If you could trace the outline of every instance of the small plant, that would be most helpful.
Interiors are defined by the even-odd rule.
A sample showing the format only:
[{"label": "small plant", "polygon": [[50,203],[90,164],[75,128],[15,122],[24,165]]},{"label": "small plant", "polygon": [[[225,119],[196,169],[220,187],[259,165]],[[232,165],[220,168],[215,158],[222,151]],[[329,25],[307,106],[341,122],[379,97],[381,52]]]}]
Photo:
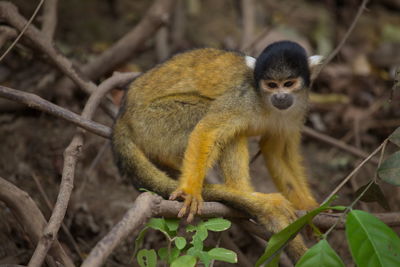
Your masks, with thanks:
[{"label": "small plant", "polygon": [[205,249],[203,243],[208,236],[208,231],[220,232],[229,229],[231,225],[230,221],[220,218],[215,218],[205,221],[201,221],[196,225],[186,225],[186,232],[193,233],[190,243],[183,236],[178,236],[179,220],[175,219],[153,218],[149,222],[139,234],[135,242],[135,255],[137,250],[141,246],[144,237],[148,229],[154,229],[163,233],[167,240],[167,247],[160,248],[157,252],[153,249],[142,249],[138,251],[136,256],[138,263],[142,267],[156,267],[158,259],[167,263],[172,267],[187,267],[194,266],[199,261],[203,263],[206,267],[210,266],[212,260],[217,260],[232,263],[237,263],[237,256],[235,252],[222,248]]},{"label": "small plant", "polygon": [[312,267],[316,266],[337,267],[344,267],[345,265],[339,256],[330,246],[327,240],[328,235],[335,227],[339,220],[324,234],[321,234],[311,222],[312,218],[321,212],[331,209],[338,210],[343,210],[343,216],[339,219],[345,219],[345,229],[346,237],[353,259],[357,266],[389,267],[396,266],[400,266],[400,238],[392,229],[373,215],[369,213],[359,210],[353,210],[353,206],[360,200],[368,202],[376,202],[386,209],[390,208],[377,182],[379,178],[383,181],[396,186],[400,186],[400,150],[390,156],[381,164],[385,148],[389,141],[400,147],[400,126],[380,145],[381,156],[377,173],[373,179],[368,183],[360,188],[356,193],[357,197],[348,207],[328,207],[335,198],[331,198],[318,208],[308,213],[291,224],[280,232],[272,236],[264,253],[257,262],[255,266],[263,266],[273,267],[278,266],[280,253],[289,241],[303,228],[309,223],[321,240],[307,251],[297,263],[295,267]]}]

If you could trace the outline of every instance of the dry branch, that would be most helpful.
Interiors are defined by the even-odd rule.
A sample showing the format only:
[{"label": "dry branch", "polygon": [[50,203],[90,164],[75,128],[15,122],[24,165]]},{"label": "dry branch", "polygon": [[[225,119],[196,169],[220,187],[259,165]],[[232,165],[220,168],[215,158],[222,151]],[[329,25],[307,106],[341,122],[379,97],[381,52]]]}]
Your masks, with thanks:
[{"label": "dry branch", "polygon": [[359,7],[355,16],[350,26],[342,39],[335,49],[330,54],[317,71],[315,75],[312,76],[315,80],[319,75],[324,67],[336,56],[343,46],[354,29],[358,21],[366,7],[366,6],[369,1],[370,0],[363,0],[363,1]]},{"label": "dry branch", "polygon": [[79,126],[93,133],[106,138],[109,138],[111,134],[111,131],[109,127],[103,125],[90,120],[86,120],[77,114],[73,112],[52,103],[34,94],[21,91],[6,87],[0,85],[0,96],[9,100],[10,100],[27,105],[29,107],[40,110],[58,117],[62,118]]},{"label": "dry branch", "polygon": [[[81,89],[87,93],[90,93],[94,91],[96,87],[92,82],[88,81],[81,77],[76,70],[72,65],[72,63],[53,46],[52,41],[47,38],[44,33],[39,30],[34,26],[28,24],[29,25],[24,33],[24,37],[29,39],[33,44],[36,48],[49,57],[52,62],[66,75],[74,81]],[[19,31],[24,30],[24,26],[27,25],[27,22],[25,18],[19,14],[16,6],[9,2],[0,2],[0,18],[5,20],[9,24]]]},{"label": "dry branch", "polygon": [[[48,251],[53,242],[55,241],[63,220],[68,206],[74,183],[75,169],[78,157],[84,142],[84,130],[78,130],[71,142],[64,152],[64,163],[59,193],[51,216],[49,222],[45,228],[28,266],[31,267],[36,267],[41,266]],[[96,109],[100,104],[102,99],[106,94],[123,80],[119,76],[118,78],[118,72],[115,76],[111,77],[102,83],[90,96],[83,110],[82,115],[83,119],[91,119]],[[121,74],[125,79],[125,75]]]},{"label": "dry branch", "polygon": [[[32,199],[27,193],[0,177],[0,201],[3,201],[10,209],[28,235],[32,243],[35,244],[39,241],[46,223],[45,217]],[[50,255],[63,264],[68,267],[72,267],[74,266],[73,262],[64,251],[58,241],[55,241],[52,246],[49,252]]]},{"label": "dry branch", "polygon": [[4,58],[12,49],[18,42],[34,19],[39,11],[44,1],[45,0],[41,0],[37,6],[35,10],[29,20],[27,21],[26,22],[24,26],[20,31],[20,32],[16,38],[3,54],[1,55],[0,60],[1,62]]},{"label": "dry branch", "polygon": [[[142,193],[136,200],[132,207],[127,211],[123,217],[102,240],[97,243],[81,266],[88,267],[93,267],[102,265],[106,259],[112,252],[125,238],[138,232],[150,218],[155,217],[175,218],[182,207],[182,202],[164,200],[159,196],[149,193]],[[234,221],[239,222],[241,226],[249,232],[263,239],[269,238],[271,233],[266,232],[264,228],[248,220],[248,215],[228,207],[223,204],[216,202],[205,202],[203,207],[201,216],[205,218],[214,217],[221,217],[234,218]],[[319,215],[314,218],[313,223],[318,227],[322,229],[327,229],[334,224],[341,215],[341,213],[335,214],[324,213]],[[400,226],[400,213],[386,213],[382,214],[374,214],[387,224],[391,226]],[[337,229],[344,229],[344,223],[339,223]],[[297,214],[300,216],[306,213],[300,210]]]},{"label": "dry branch", "polygon": [[[160,27],[168,22],[171,11],[174,5],[175,0],[156,0],[149,9],[141,21],[129,32],[118,41],[110,48],[90,62],[83,66],[81,70],[84,75],[90,79],[95,80],[111,71],[131,58],[137,50],[139,48],[143,45],[146,40],[155,34]],[[63,91],[71,89],[72,84],[69,80],[64,78],[55,87]]]},{"label": "dry branch", "polygon": [[242,18],[242,22],[243,28],[241,40],[240,49],[242,51],[248,46],[250,41],[254,38],[255,26],[256,21],[255,16],[255,4],[256,4],[254,0],[241,0]]},{"label": "dry branch", "polygon": [[46,0],[44,4],[43,16],[42,29],[43,34],[47,37],[48,40],[53,40],[53,37],[56,29],[57,23],[57,12],[58,0]]}]

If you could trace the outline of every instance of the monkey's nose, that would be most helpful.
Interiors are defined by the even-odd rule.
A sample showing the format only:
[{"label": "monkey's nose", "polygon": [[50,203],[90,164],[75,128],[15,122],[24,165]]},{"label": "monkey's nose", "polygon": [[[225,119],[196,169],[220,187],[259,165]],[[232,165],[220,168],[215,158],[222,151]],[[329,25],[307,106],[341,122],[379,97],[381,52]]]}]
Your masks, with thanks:
[{"label": "monkey's nose", "polygon": [[284,110],[292,106],[293,102],[293,97],[291,94],[285,93],[277,93],[271,96],[271,102],[273,105],[274,106],[279,109]]}]

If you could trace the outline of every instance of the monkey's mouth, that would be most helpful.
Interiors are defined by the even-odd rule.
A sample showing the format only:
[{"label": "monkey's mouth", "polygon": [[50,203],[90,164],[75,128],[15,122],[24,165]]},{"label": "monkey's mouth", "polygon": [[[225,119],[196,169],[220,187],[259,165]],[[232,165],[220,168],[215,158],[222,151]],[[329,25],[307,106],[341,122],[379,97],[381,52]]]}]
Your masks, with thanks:
[{"label": "monkey's mouth", "polygon": [[270,99],[273,106],[281,110],[285,110],[292,106],[294,101],[293,97],[291,94],[285,93],[278,93],[273,95],[272,95]]}]

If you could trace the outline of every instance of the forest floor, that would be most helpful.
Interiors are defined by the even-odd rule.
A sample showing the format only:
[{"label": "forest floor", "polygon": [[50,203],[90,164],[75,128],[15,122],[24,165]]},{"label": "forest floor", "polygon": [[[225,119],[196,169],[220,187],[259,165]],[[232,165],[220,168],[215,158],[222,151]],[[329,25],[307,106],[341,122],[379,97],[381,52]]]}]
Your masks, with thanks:
[{"label": "forest floor", "polygon": [[[371,5],[362,17],[337,58],[326,67],[314,84],[311,104],[306,125],[364,151],[371,152],[391,133],[400,125],[400,91],[392,92],[394,69],[400,65],[400,10],[372,0]],[[3,100],[0,104],[0,176],[27,192],[37,203],[48,220],[52,210],[46,205],[44,192],[53,205],[58,193],[63,163],[63,153],[76,130],[75,126],[58,118]],[[78,255],[74,247],[62,230],[58,237],[77,263],[103,237],[133,203],[138,193],[127,180],[120,177],[112,157],[109,141],[92,134],[87,134],[84,147],[78,163],[73,194],[64,223],[69,230],[82,254]],[[340,40],[354,17],[359,1],[349,1],[341,6],[334,1],[298,1],[288,16],[280,1],[256,1],[258,13],[256,32],[261,33],[266,26],[271,30],[249,53],[257,56],[262,47],[274,40],[289,39],[300,41],[310,52],[325,54],[333,49]],[[144,1],[84,1],[73,0],[60,2],[59,23],[56,35],[56,42],[60,50],[78,62],[85,62],[110,46],[139,20],[149,4]],[[239,7],[231,1],[216,1],[206,0],[198,8],[189,6],[184,38],[170,48],[170,54],[196,47],[213,47],[237,49],[241,34]],[[303,139],[303,155],[311,187],[318,201],[323,201],[348,173],[360,162],[360,158],[331,145],[305,135]],[[54,66],[48,64],[45,56],[35,54],[35,51],[24,45],[19,45],[9,54],[0,67],[0,83],[13,88],[35,92],[36,88],[49,73],[61,78]],[[32,254],[34,247],[9,209],[0,202],[0,265],[5,263],[26,264]],[[375,175],[377,165],[372,163],[366,165],[338,194],[337,204],[348,205],[355,197],[355,192]],[[255,262],[265,249],[252,237],[235,225],[228,234],[250,261]],[[121,71],[144,71],[158,63],[153,41],[149,41],[130,63],[120,67]],[[251,172],[256,189],[263,192],[276,191],[260,157],[251,166]],[[107,266],[131,266],[135,237],[133,236],[114,252],[107,262]],[[344,231],[338,230],[330,234],[329,241],[348,266],[353,266],[350,253],[346,245]],[[50,93],[50,100],[79,114],[86,100],[86,95],[74,89],[73,99],[66,102]],[[380,181],[381,188],[392,211],[400,211],[400,189]],[[163,235],[153,232],[146,236],[144,247],[157,248],[165,245]],[[372,212],[386,212],[378,203],[360,202],[354,207]],[[28,4],[24,0],[13,1],[27,17],[32,13],[34,3]],[[111,127],[113,121],[100,109],[94,120]],[[251,155],[257,154],[256,139],[252,139],[250,150]],[[39,92],[46,99],[47,90],[53,90],[51,86]],[[388,145],[386,155],[394,151],[396,147]],[[309,244],[314,244],[315,240],[308,240]]]}]

